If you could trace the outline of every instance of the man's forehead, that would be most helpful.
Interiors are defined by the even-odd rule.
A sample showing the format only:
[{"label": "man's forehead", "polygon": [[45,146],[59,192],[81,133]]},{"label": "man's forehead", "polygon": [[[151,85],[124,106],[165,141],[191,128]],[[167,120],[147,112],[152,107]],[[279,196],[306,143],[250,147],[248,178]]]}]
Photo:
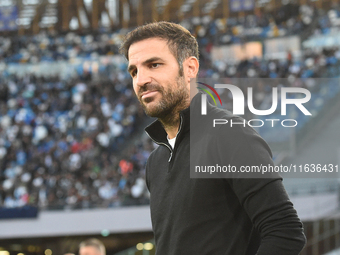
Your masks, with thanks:
[{"label": "man's forehead", "polygon": [[130,46],[128,54],[130,63],[132,59],[136,59],[140,58],[144,56],[148,59],[152,54],[154,58],[162,54],[171,53],[170,51],[166,40],[161,38],[149,38],[134,43]]},{"label": "man's forehead", "polygon": [[90,255],[99,255],[100,253],[96,247],[90,246],[85,246],[80,248],[80,252],[81,254]]}]

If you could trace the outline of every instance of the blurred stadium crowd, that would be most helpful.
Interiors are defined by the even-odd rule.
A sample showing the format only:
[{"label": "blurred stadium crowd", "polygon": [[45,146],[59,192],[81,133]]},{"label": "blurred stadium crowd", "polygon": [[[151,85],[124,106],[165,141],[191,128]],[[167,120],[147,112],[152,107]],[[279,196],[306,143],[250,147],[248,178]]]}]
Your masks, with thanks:
[{"label": "blurred stadium crowd", "polygon": [[55,77],[36,77],[30,74],[21,78],[11,74],[2,85],[0,106],[1,112],[1,144],[0,155],[2,174],[2,183],[1,196],[6,207],[21,206],[27,204],[37,204],[41,207],[85,207],[105,205],[120,205],[128,202],[123,197],[134,194],[131,189],[138,189],[133,187],[141,176],[139,171],[143,166],[150,150],[147,144],[141,144],[132,148],[127,162],[124,158],[118,158],[116,153],[121,150],[125,140],[135,131],[136,126],[141,123],[143,114],[132,91],[128,87],[129,83],[128,79],[93,82],[87,78],[74,80],[62,81]]},{"label": "blurred stadium crowd", "polygon": [[[100,66],[98,71],[100,75],[95,80],[93,73],[83,69],[77,71],[77,75],[61,79],[59,74],[45,76],[28,73],[23,75],[6,71],[9,66],[18,64],[25,65],[41,63],[47,64],[60,61],[71,62],[78,58],[84,60],[102,56],[113,56],[118,54],[118,49],[126,30],[120,30],[112,33],[89,35],[78,35],[71,33],[60,35],[42,33],[34,36],[8,37],[0,37],[0,68],[3,74],[0,78],[0,206],[9,208],[33,205],[43,209],[73,209],[143,204],[148,203],[148,194],[144,181],[146,159],[155,146],[149,139],[131,139],[132,135],[142,133],[141,129],[147,120],[136,99],[131,84],[131,79],[124,64]],[[258,13],[239,18],[211,20],[207,17],[186,19],[182,24],[196,36],[200,44],[201,64],[200,77],[277,78],[289,78],[292,86],[302,86],[293,82],[296,78],[334,77],[340,74],[338,67],[340,52],[338,48],[326,48],[319,50],[305,49],[299,58],[295,58],[289,51],[284,59],[244,59],[236,63],[227,61],[214,61],[211,57],[211,50],[213,46],[241,43],[254,40],[306,33],[310,36],[317,34],[327,34],[340,25],[340,11],[335,5],[331,10],[321,11],[312,6],[302,6],[286,5],[272,13]],[[260,86],[255,89],[256,93],[254,106],[258,105],[272,92],[270,87]],[[303,85],[313,90],[313,84],[307,82]]]}]

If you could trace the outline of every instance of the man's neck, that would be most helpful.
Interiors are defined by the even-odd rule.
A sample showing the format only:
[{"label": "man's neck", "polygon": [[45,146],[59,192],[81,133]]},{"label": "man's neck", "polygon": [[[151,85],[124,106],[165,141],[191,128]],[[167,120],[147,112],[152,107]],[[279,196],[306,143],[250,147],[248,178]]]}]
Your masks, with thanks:
[{"label": "man's neck", "polygon": [[180,123],[180,114],[178,113],[171,115],[171,116],[160,119],[159,120],[162,124],[165,130],[168,135],[169,139],[171,139],[175,137],[177,135]]},{"label": "man's neck", "polygon": [[161,123],[162,123],[163,127],[168,135],[168,138],[171,139],[177,136],[178,130],[179,132],[180,120],[180,112],[190,106],[190,97],[189,97],[185,100],[184,100],[173,109],[170,113],[165,116],[161,118],[158,118]]}]

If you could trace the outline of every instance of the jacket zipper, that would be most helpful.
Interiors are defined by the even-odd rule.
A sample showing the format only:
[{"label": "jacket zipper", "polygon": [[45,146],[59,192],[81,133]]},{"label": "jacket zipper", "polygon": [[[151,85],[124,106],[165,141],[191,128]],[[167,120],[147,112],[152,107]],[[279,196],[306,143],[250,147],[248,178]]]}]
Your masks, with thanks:
[{"label": "jacket zipper", "polygon": [[170,151],[170,156],[168,162],[170,162],[172,157],[173,151],[170,146],[169,147],[166,143],[160,142],[155,141],[154,139],[150,137],[150,136],[146,131],[146,133],[153,142],[159,145],[163,145],[169,149]]},{"label": "jacket zipper", "polygon": [[[158,142],[154,140],[154,139],[150,137],[150,136],[146,131],[146,133],[152,141],[159,145],[164,145],[166,147],[170,150],[170,156],[168,160],[168,162],[170,162],[172,158],[174,150],[169,146],[168,145],[168,144],[162,142]],[[180,116],[180,125],[179,130],[177,134],[179,134],[180,133],[182,128],[183,118],[184,117]]]},{"label": "jacket zipper", "polygon": [[[183,118],[184,117],[180,116],[180,123],[179,130],[177,134],[177,135],[180,134],[182,128]],[[175,150],[175,146],[170,155],[170,157],[168,161],[169,163],[171,161],[173,154]],[[176,144],[175,145],[176,147]]]}]

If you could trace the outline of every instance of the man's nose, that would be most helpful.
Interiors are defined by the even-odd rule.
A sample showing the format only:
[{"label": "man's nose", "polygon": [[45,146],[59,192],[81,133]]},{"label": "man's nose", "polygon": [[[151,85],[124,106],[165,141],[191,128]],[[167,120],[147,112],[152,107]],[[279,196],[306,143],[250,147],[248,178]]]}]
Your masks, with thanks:
[{"label": "man's nose", "polygon": [[146,70],[142,70],[140,69],[137,73],[136,81],[136,85],[139,86],[144,86],[146,84],[151,82],[151,77],[150,73]]}]

